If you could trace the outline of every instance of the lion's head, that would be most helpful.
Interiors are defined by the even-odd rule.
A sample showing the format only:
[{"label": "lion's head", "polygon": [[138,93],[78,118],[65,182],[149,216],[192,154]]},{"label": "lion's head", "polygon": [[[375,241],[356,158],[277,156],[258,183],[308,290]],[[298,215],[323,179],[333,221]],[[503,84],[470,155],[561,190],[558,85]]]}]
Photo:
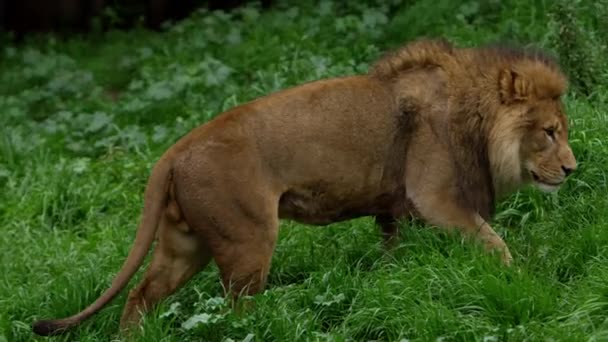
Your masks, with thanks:
[{"label": "lion's head", "polygon": [[568,142],[568,124],[561,105],[557,103],[547,102],[538,104],[531,108],[529,115],[531,119],[526,134],[526,139],[521,151],[526,180],[533,182],[536,186],[545,191],[552,191],[557,189],[565,180],[568,175],[576,169],[576,160]]},{"label": "lion's head", "polygon": [[[447,91],[450,95],[454,121],[452,126],[446,126],[458,139],[449,142],[454,146],[453,152],[461,147],[464,151],[458,156],[459,162],[468,173],[459,177],[478,177],[469,167],[479,164],[463,162],[467,158],[474,159],[475,139],[483,129],[485,139],[481,142],[487,150],[495,193],[501,197],[525,184],[532,183],[544,191],[555,191],[576,167],[576,161],[568,142],[568,125],[561,99],[567,87],[567,80],[554,59],[542,51],[501,46],[489,46],[482,48],[455,48],[446,41],[422,39],[410,43],[378,60],[370,70],[371,75],[383,79],[390,79],[414,69],[441,69],[446,75]],[[472,114],[463,120],[461,113]]]},{"label": "lion's head", "polygon": [[500,101],[497,122],[490,135],[490,157],[496,174],[502,181],[502,189],[531,183],[540,189],[547,192],[557,190],[567,177],[577,166],[576,160],[568,141],[568,124],[561,98],[566,88],[566,79],[551,61],[541,58],[528,58],[519,60],[498,72],[498,84]]}]

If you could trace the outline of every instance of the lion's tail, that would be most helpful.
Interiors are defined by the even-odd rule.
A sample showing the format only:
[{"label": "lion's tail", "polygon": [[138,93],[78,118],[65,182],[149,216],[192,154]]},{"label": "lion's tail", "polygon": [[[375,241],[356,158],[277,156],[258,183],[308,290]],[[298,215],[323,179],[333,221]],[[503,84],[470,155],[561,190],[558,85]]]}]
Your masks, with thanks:
[{"label": "lion's tail", "polygon": [[100,310],[108,303],[119,294],[142,264],[154,240],[161,216],[167,200],[168,187],[171,181],[171,163],[165,155],[156,164],[151,173],[145,192],[143,213],[133,246],[121,269],[113,281],[111,287],[93,303],[80,312],[67,318],[50,320],[42,320],[34,322],[32,326],[34,333],[45,336],[59,334],[77,325],[93,315]]}]

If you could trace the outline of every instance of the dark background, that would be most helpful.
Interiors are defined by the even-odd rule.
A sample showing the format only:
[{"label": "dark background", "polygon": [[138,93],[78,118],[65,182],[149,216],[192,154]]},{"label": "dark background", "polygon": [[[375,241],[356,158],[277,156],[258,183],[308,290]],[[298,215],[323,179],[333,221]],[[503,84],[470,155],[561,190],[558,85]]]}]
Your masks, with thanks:
[{"label": "dark background", "polygon": [[[213,10],[217,9],[228,10],[252,1],[241,0],[172,0],[126,0],[122,1],[98,0],[0,0],[0,26],[3,30],[13,32],[18,41],[23,38],[24,34],[32,32],[79,32],[88,31],[92,29],[105,30],[111,25],[115,28],[128,28],[140,23],[151,29],[160,29],[162,22],[179,20],[185,18],[195,9],[203,7]],[[267,8],[271,6],[272,0],[260,0],[262,7]]]}]

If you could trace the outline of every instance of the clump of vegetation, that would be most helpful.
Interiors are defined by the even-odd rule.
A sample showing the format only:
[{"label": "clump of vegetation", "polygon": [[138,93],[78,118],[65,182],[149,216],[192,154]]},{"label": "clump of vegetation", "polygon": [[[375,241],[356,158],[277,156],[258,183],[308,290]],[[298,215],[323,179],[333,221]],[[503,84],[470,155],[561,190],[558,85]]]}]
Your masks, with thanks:
[{"label": "clump of vegetation", "polygon": [[596,3],[581,1],[563,1],[556,1],[550,9],[551,36],[550,41],[559,56],[564,67],[569,73],[572,83],[576,90],[585,95],[597,95],[597,91],[605,91],[608,80],[608,63],[606,57],[608,53],[608,41],[606,27],[605,16],[608,12],[608,2],[604,1]]},{"label": "clump of vegetation", "polygon": [[[326,0],[298,5],[281,0],[269,11],[252,4],[231,12],[201,10],[157,33],[138,29],[62,39],[51,36],[28,37],[22,45],[3,44],[0,48],[0,313],[0,341],[32,341],[30,323],[38,318],[62,316],[78,311],[105,290],[131,246],[141,208],[143,188],[153,162],[184,133],[226,109],[268,93],[314,79],[367,72],[368,64],[383,52],[419,35],[443,36],[459,44],[471,46],[501,40],[542,46],[558,55],[575,84],[565,102],[571,123],[570,140],[580,167],[556,196],[525,189],[501,202],[494,224],[508,243],[517,265],[507,270],[498,261],[455,236],[444,234],[417,222],[403,224],[401,246],[385,255],[374,222],[367,217],[318,229],[283,221],[267,291],[252,298],[256,309],[244,317],[232,311],[223,299],[216,268],[208,268],[144,319],[141,341],[161,341],[437,340],[607,340],[608,280],[608,174],[608,125],[606,88],[606,3],[478,0],[458,3],[444,0],[339,2]],[[115,339],[125,293],[90,321],[56,341],[103,341]]]}]

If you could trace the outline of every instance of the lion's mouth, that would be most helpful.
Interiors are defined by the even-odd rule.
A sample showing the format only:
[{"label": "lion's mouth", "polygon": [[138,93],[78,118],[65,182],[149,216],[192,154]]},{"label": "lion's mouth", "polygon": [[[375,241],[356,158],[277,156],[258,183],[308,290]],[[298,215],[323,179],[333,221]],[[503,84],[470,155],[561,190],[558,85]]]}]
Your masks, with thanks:
[{"label": "lion's mouth", "polygon": [[540,184],[552,187],[559,187],[563,182],[564,181],[556,182],[551,182],[544,180],[541,179],[535,172],[530,170],[530,173],[532,177],[535,182]]}]

